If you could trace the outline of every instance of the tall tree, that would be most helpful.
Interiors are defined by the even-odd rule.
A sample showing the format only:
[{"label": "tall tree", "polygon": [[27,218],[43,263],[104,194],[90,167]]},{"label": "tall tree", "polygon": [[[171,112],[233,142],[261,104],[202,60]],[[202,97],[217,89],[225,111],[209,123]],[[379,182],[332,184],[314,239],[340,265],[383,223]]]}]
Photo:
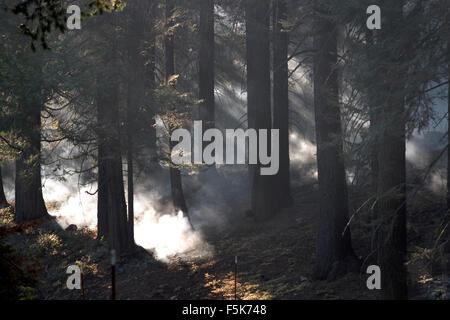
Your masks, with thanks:
[{"label": "tall tree", "polygon": [[447,163],[447,210],[450,210],[450,133],[449,135],[450,129],[450,41],[448,41],[447,44],[448,64],[448,79],[447,77],[448,83],[448,110],[447,108],[448,116],[448,131],[447,135],[448,141],[447,158],[448,156]]},{"label": "tall tree", "polygon": [[[140,52],[143,52],[143,42],[145,38],[145,29],[146,23],[145,18],[146,12],[146,8],[143,2],[130,3],[128,10],[128,22],[127,27],[126,48],[129,69],[128,76],[126,116],[127,168],[128,225],[130,238],[134,240],[134,158],[137,153],[135,146],[134,140],[139,137],[140,129],[140,124],[137,118],[140,110],[143,106],[143,99],[145,96],[145,85],[146,67],[145,56]],[[151,135],[149,140],[155,141],[155,136]]]},{"label": "tall tree", "polygon": [[[448,114],[448,129],[447,136],[448,140],[447,155],[448,159],[447,160],[447,218],[447,222],[444,226],[446,229],[444,235],[446,239],[450,239],[450,217],[448,217],[448,213],[450,209],[450,41],[447,42],[448,70],[448,79],[447,77],[448,85],[447,83],[448,89],[448,94],[447,98],[448,108],[447,110]],[[447,243],[444,249],[448,254],[450,251],[450,240],[447,240]]]},{"label": "tall tree", "polygon": [[145,127],[146,140],[150,151],[150,161],[152,169],[159,167],[157,164],[157,138],[155,116],[155,108],[150,104],[152,100],[152,93],[156,86],[156,38],[155,25],[157,22],[157,11],[158,1],[153,0],[145,1],[145,5],[141,4],[142,5],[140,14],[144,16],[140,19],[143,19],[144,36],[148,37],[142,46],[142,51],[144,54],[145,63],[143,68],[144,72],[144,94],[146,103],[141,106],[145,113],[145,118],[150,124]]},{"label": "tall tree", "polygon": [[314,274],[317,279],[333,278],[352,269],[356,259],[352,248],[350,231],[347,226],[348,220],[348,199],[346,177],[343,159],[343,146],[338,86],[337,53],[337,24],[330,19],[329,10],[326,6],[317,6],[315,15],[314,28],[314,96],[317,154],[318,176],[320,200],[320,215]]},{"label": "tall tree", "polygon": [[[369,132],[370,130],[369,137],[372,139],[369,141],[370,149],[369,157],[370,177],[370,188],[371,192],[375,194],[377,191],[378,167],[378,144],[376,140],[377,134],[377,130],[382,124],[378,122],[377,111],[376,99],[374,95],[378,94],[369,88],[366,93],[369,112],[369,117],[370,123]],[[371,50],[375,40],[374,37],[374,30],[366,30],[366,53],[368,61],[373,61],[374,57],[373,50]],[[376,76],[374,72],[374,78]]]},{"label": "tall tree", "polygon": [[[119,103],[119,83],[113,72],[106,72],[107,81],[103,78],[102,82],[97,82],[97,102],[98,145],[98,237],[105,236],[108,240],[111,249],[115,249],[118,257],[122,254],[134,249],[134,240],[130,235],[127,213],[127,208],[125,200],[122,163],[121,141]],[[118,47],[115,38],[112,42],[112,48],[101,57],[107,66],[107,64],[117,67],[118,56]],[[116,20],[113,15],[112,17],[106,17],[111,19],[114,31],[116,26]],[[116,37],[116,30],[111,34]]]},{"label": "tall tree", "polygon": [[382,67],[383,101],[378,108],[380,120],[384,125],[377,138],[379,150],[378,155],[377,212],[381,224],[377,235],[378,241],[378,258],[382,272],[382,289],[386,298],[399,299],[407,299],[406,246],[406,195],[405,184],[406,180],[405,157],[405,118],[404,95],[404,84],[407,66],[399,57],[405,57],[404,49],[399,49],[399,40],[395,38],[401,35],[403,24],[403,1],[393,0],[386,0],[384,13],[385,19],[378,39],[382,41],[384,50]]},{"label": "tall tree", "polygon": [[200,0],[200,40],[199,63],[199,97],[202,101],[200,108],[200,119],[204,122],[203,124],[205,129],[214,127],[215,118],[214,97],[214,15],[214,0]]},{"label": "tall tree", "polygon": [[118,256],[132,248],[133,240],[130,235],[127,217],[127,209],[125,201],[121,153],[120,144],[120,127],[118,115],[118,106],[117,85],[111,84],[103,91],[99,92],[97,100],[97,113],[99,130],[98,163],[99,168],[98,175],[98,237],[106,236],[111,248],[116,250]]},{"label": "tall tree", "polygon": [[289,110],[288,63],[288,31],[283,24],[287,23],[287,5],[285,0],[273,0],[273,64],[273,100],[274,104],[273,109],[273,125],[274,129],[278,129],[280,133],[279,150],[280,167],[277,176],[278,202],[280,208],[292,206],[293,201],[291,196],[290,175],[289,140]]},{"label": "tall tree", "polygon": [[42,98],[38,95],[31,101],[33,98],[28,97],[22,100],[21,113],[16,119],[16,130],[21,139],[25,141],[25,145],[15,163],[16,168],[15,185],[15,222],[18,223],[29,221],[44,217],[48,215],[44,201],[42,192],[41,173],[41,109],[43,106]]},{"label": "tall tree", "polygon": [[[175,59],[174,46],[173,13],[175,9],[174,0],[165,0],[166,31],[164,40],[165,48],[165,76],[166,84],[169,85],[171,77],[175,75]],[[173,206],[176,211],[182,211],[184,216],[189,217],[188,210],[184,195],[180,170],[172,162],[169,169]],[[169,158],[175,143],[170,140],[170,147]],[[172,131],[176,129],[169,123],[169,135],[171,135]]]},{"label": "tall tree", "polygon": [[[247,102],[248,128],[258,129],[271,129],[272,125],[271,114],[271,94],[270,71],[270,37],[269,32],[270,10],[270,0],[245,0],[246,37],[247,84]],[[256,220],[263,220],[271,218],[275,214],[276,208],[273,189],[274,178],[271,176],[265,176],[260,174],[260,164],[250,166],[251,188],[251,210]],[[269,144],[268,150],[271,149]]]},{"label": "tall tree", "polygon": [[44,108],[46,103],[51,95],[50,81],[45,73],[48,69],[47,59],[50,55],[44,50],[37,50],[31,53],[28,40],[20,33],[16,27],[20,19],[16,16],[2,10],[1,18],[2,22],[2,47],[0,56],[2,73],[0,82],[1,88],[1,129],[2,133],[10,132],[14,140],[6,143],[16,151],[12,157],[16,161],[15,190],[15,222],[20,223],[44,217],[48,215],[43,198],[41,176],[41,112]]}]

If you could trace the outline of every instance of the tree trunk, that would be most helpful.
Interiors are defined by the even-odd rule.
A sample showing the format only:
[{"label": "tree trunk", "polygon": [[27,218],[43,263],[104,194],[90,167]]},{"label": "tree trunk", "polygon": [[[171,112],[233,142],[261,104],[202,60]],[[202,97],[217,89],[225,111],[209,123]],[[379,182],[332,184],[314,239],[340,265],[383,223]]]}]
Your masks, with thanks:
[{"label": "tree trunk", "polygon": [[[140,116],[139,111],[144,105],[146,90],[146,86],[151,90],[148,86],[154,86],[154,78],[147,78],[149,65],[146,66],[146,59],[154,59],[152,56],[146,57],[140,53],[143,51],[142,45],[145,36],[146,18],[146,9],[154,7],[152,2],[145,4],[141,2],[130,3],[129,19],[127,40],[124,44],[128,50],[129,66],[126,106],[126,136],[127,146],[126,150],[127,154],[127,186],[128,230],[130,239],[134,244],[134,158],[137,154],[134,141],[134,136],[139,140],[142,129],[142,125],[139,121]],[[152,153],[156,151],[156,135],[151,134],[154,130],[153,123],[153,119],[148,137],[145,132],[144,139],[151,141],[150,149]],[[151,60],[149,66],[154,62]]]},{"label": "tree trunk", "polygon": [[[392,299],[407,299],[407,273],[405,264],[406,260],[406,194],[405,186],[406,180],[405,157],[405,121],[404,98],[404,84],[405,64],[398,60],[399,52],[387,47],[384,57],[383,83],[385,87],[382,92],[386,95],[379,109],[378,115],[384,126],[379,135],[378,172],[377,212],[380,222],[377,235],[378,241],[378,259],[382,274],[382,288],[385,298]],[[398,33],[402,26],[402,1],[388,0],[389,8],[385,15],[386,19],[384,23],[381,36],[387,39]]]},{"label": "tree trunk", "polygon": [[[446,228],[443,239],[447,239],[447,242],[444,248],[444,252],[450,253],[450,218],[449,214],[450,206],[450,129],[450,73],[450,40],[447,44],[448,56],[448,84],[448,130],[447,134],[448,138],[448,142],[447,157],[448,157],[447,164],[447,219],[446,217],[447,224],[443,224]],[[450,268],[450,264],[448,264],[448,268]]]},{"label": "tree trunk", "polygon": [[129,234],[130,238],[134,240],[134,192],[133,159],[133,121],[135,114],[132,109],[134,107],[133,102],[134,99],[129,96],[133,94],[131,87],[133,85],[137,85],[134,83],[128,86],[128,93],[129,97],[127,100],[127,172],[127,184],[128,190],[127,194],[128,198],[128,222]]},{"label": "tree trunk", "polygon": [[37,219],[44,217],[48,215],[42,194],[40,152],[41,146],[41,105],[34,105],[26,107],[25,123],[23,128],[19,128],[20,134],[26,143],[24,148],[16,162],[15,195],[15,222],[20,223]]},{"label": "tree trunk", "polygon": [[[248,128],[271,130],[271,94],[270,71],[270,40],[269,36],[270,0],[245,0],[246,24],[246,49],[247,71],[247,90]],[[276,209],[273,187],[274,185],[274,176],[265,176],[260,174],[260,164],[250,165],[251,189],[251,211],[257,221],[266,220],[274,216]],[[269,142],[268,150],[272,149]]]},{"label": "tree trunk", "polygon": [[[183,191],[181,173],[179,169],[172,162],[169,169],[172,199],[175,212],[182,211],[183,215],[188,218],[189,222],[191,222]],[[165,62],[166,70],[165,76],[167,84],[171,76],[175,74],[174,37],[173,33],[166,33],[165,38]],[[173,0],[165,0],[166,10],[166,28],[169,29],[173,25],[172,16],[174,8]],[[172,142],[169,136],[169,157],[176,142]],[[168,133],[171,134],[173,130],[171,128]]]},{"label": "tree trunk", "polygon": [[352,248],[350,231],[347,226],[348,220],[348,201],[346,175],[343,160],[343,148],[338,89],[337,54],[337,25],[333,22],[321,17],[316,17],[314,35],[314,47],[316,51],[314,58],[314,95],[318,175],[320,202],[320,215],[314,274],[316,279],[335,278],[349,271],[355,267],[355,256]]},{"label": "tree trunk", "polygon": [[[447,210],[450,210],[450,58],[449,58],[448,65],[448,82],[449,80],[448,89],[448,131],[447,135],[448,141],[448,145],[447,154],[448,158],[447,165]],[[450,57],[450,40],[447,44],[448,58],[449,56]]]},{"label": "tree trunk", "polygon": [[113,84],[108,87],[106,92],[99,92],[97,103],[98,105],[99,148],[98,159],[99,165],[98,188],[98,237],[104,236],[108,239],[111,249],[115,249],[118,257],[133,248],[134,241],[129,232],[129,228],[127,216],[127,209],[125,201],[123,177],[120,143],[118,99],[117,87]]},{"label": "tree trunk", "polygon": [[283,21],[287,20],[287,8],[285,0],[274,0],[273,3],[273,62],[273,99],[274,103],[273,112],[273,117],[274,129],[279,129],[280,137],[279,155],[280,163],[279,171],[277,175],[278,195],[278,205],[281,209],[293,205],[293,200],[291,196],[290,177],[289,139],[289,117],[288,72],[288,34],[283,25]]},{"label": "tree trunk", "polygon": [[[143,28],[150,37],[148,41],[148,45],[145,49],[145,57],[144,66],[140,66],[144,71],[144,79],[142,80],[144,84],[144,95],[146,98],[147,103],[142,104],[146,107],[147,117],[149,124],[145,129],[145,132],[148,136],[146,140],[148,142],[148,146],[150,150],[150,161],[152,169],[159,167],[157,151],[157,136],[154,116],[156,114],[154,109],[148,102],[152,102],[152,93],[156,86],[156,47],[155,30],[154,28],[156,17],[154,13],[158,4],[157,1],[150,0],[144,5],[147,10],[142,10],[138,13],[141,19],[144,19],[143,24]],[[135,26],[131,30],[133,33]]]},{"label": "tree trunk", "polygon": [[200,118],[203,122],[203,126],[204,130],[214,127],[215,118],[214,99],[214,19],[214,0],[201,0],[200,17],[200,41],[199,64],[199,99],[203,101],[200,106]]},{"label": "tree trunk", "polygon": [[[370,192],[375,195],[377,191],[378,167],[378,144],[376,139],[377,135],[377,132],[382,124],[378,122],[377,113],[378,112],[377,107],[374,102],[376,101],[374,95],[379,94],[369,88],[367,94],[367,98],[369,110],[369,118],[370,122],[369,133],[369,149],[370,147],[369,156],[370,184]],[[373,30],[366,30],[366,42],[368,47],[366,53],[367,51],[367,58],[370,62],[374,58],[370,48],[374,43],[375,39]]]},{"label": "tree trunk", "polygon": [[[122,162],[121,143],[119,99],[120,95],[119,90],[120,89],[118,81],[113,74],[107,74],[107,78],[97,81],[97,99],[98,163],[99,168],[98,173],[98,237],[106,237],[108,241],[110,249],[114,249],[118,258],[125,253],[133,251],[135,247],[134,240],[131,236],[129,229],[127,210],[125,199]],[[117,66],[118,56],[118,42],[114,40],[113,45],[106,56],[103,57],[105,64],[110,64],[112,69]],[[117,18],[113,13],[109,18],[113,26],[117,25]]]},{"label": "tree trunk", "polygon": [[0,209],[8,207],[8,204],[5,193],[4,192],[2,176],[1,167],[0,165]]}]

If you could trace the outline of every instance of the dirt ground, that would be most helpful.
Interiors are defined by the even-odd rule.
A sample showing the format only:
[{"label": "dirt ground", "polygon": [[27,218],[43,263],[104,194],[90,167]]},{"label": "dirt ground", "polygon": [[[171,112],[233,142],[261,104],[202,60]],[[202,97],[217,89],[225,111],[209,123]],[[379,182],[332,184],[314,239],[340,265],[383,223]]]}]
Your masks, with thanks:
[{"label": "dirt ground", "polygon": [[[351,212],[353,216],[351,228],[355,251],[365,262],[359,273],[351,273],[334,281],[311,281],[311,273],[315,250],[315,236],[318,200],[316,186],[308,186],[295,190],[295,205],[278,214],[273,220],[263,223],[257,223],[243,214],[239,223],[231,224],[223,230],[204,230],[204,237],[212,251],[208,256],[173,257],[166,263],[155,260],[152,254],[141,248],[134,254],[125,258],[117,266],[117,299],[234,299],[234,257],[238,255],[237,299],[381,299],[378,290],[368,290],[366,286],[367,275],[365,271],[372,257],[366,259],[371,250],[371,227],[366,216],[356,210],[364,199],[351,189]],[[66,268],[74,263],[83,264],[85,274],[84,283],[86,299],[110,299],[110,277],[109,256],[106,243],[95,240],[95,231],[86,229],[62,230],[52,218],[37,226],[9,236],[7,241],[21,256],[38,258],[41,268],[39,285],[32,297],[40,299],[82,299],[81,290],[68,290]],[[444,214],[441,203],[425,194],[416,196],[409,206],[408,217],[410,294],[410,299],[448,299],[448,256],[438,255],[434,249],[435,241],[435,231]],[[11,217],[7,210],[2,210],[1,225],[12,225]]]}]

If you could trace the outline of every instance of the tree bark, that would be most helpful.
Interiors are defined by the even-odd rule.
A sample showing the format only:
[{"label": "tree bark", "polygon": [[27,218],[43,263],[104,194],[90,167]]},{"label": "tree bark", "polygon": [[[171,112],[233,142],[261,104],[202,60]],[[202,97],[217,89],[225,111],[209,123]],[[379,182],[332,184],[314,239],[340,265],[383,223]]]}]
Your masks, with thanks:
[{"label": "tree bark", "polygon": [[5,208],[9,206],[7,201],[3,186],[3,182],[1,169],[2,169],[0,165],[0,209]]},{"label": "tree bark", "polygon": [[[448,130],[447,134],[448,138],[447,158],[447,222],[445,234],[446,237],[443,239],[450,239],[450,219],[449,215],[450,205],[450,136],[449,132],[450,126],[450,40],[447,44],[448,58],[448,95]],[[450,253],[450,240],[447,240],[447,244],[445,246],[444,250],[446,253]],[[449,267],[450,269],[450,264]]]},{"label": "tree bark", "polygon": [[133,121],[135,114],[132,109],[134,106],[132,97],[129,96],[133,94],[131,89],[129,85],[128,92],[129,97],[127,100],[127,172],[127,186],[128,190],[127,194],[128,198],[128,221],[129,235],[131,239],[134,239],[134,188],[133,147],[133,127],[134,121]]},{"label": "tree bark", "polygon": [[[450,58],[448,58],[448,82],[449,80],[448,89],[448,134],[447,132],[448,144],[449,146],[447,150],[447,157],[448,155],[447,164],[447,210],[450,210]],[[447,47],[448,57],[450,57],[450,40],[447,44]]]},{"label": "tree bark", "polygon": [[[378,110],[375,104],[376,99],[375,99],[374,95],[379,94],[370,90],[372,88],[369,88],[367,94],[367,98],[369,110],[369,118],[370,122],[369,133],[369,149],[370,147],[369,156],[370,184],[370,192],[375,195],[377,191],[378,167],[378,150],[377,133],[380,128],[382,124],[378,122],[377,114]],[[374,44],[375,40],[373,30],[366,30],[366,42],[368,47],[367,50],[367,58],[369,61],[374,58],[370,50],[370,46]]]},{"label": "tree bark", "polygon": [[337,25],[333,22],[321,17],[316,17],[314,25],[314,95],[318,175],[320,202],[320,215],[314,272],[314,277],[318,279],[333,279],[349,271],[354,268],[355,256],[352,248],[350,231],[347,226],[348,220],[348,201],[346,177],[343,159],[343,148],[338,87],[337,56]]},{"label": "tree bark", "polygon": [[[399,54],[395,49],[395,39],[393,39],[394,45],[387,47],[383,60],[385,68],[382,73],[384,88],[382,92],[386,95],[384,101],[380,106],[378,115],[384,126],[379,135],[378,170],[377,212],[380,222],[377,235],[378,243],[378,259],[382,274],[382,290],[386,299],[407,299],[407,273],[405,264],[406,260],[406,197],[405,136],[404,82],[405,63],[398,58]],[[403,1],[386,0],[389,9],[385,14],[386,20],[381,31],[381,36],[389,40],[394,33],[398,35],[403,23],[402,13]]]},{"label": "tree bark", "polygon": [[[177,212],[181,211],[186,218],[191,222],[183,191],[181,173],[179,169],[172,162],[169,169],[170,177],[171,191],[174,210]],[[174,43],[174,35],[167,31],[164,39],[165,47],[165,74],[166,82],[167,84],[171,76],[175,74],[175,66]],[[173,0],[165,0],[166,12],[165,10],[166,18],[166,31],[173,25],[172,16],[174,8]],[[176,142],[172,142],[169,136],[169,157]],[[170,135],[175,128],[170,128],[169,133]]]},{"label": "tree bark", "polygon": [[43,217],[48,216],[42,193],[40,152],[41,148],[41,105],[32,105],[24,107],[26,111],[24,115],[25,121],[22,128],[18,128],[21,136],[26,143],[25,146],[16,162],[15,195],[15,222],[18,223],[35,220]]},{"label": "tree bark", "polygon": [[[154,13],[158,4],[155,0],[150,0],[144,5],[147,10],[142,10],[136,14],[143,15],[142,19],[148,19],[144,21],[143,29],[146,29],[146,34],[151,37],[148,41],[149,45],[145,49],[145,57],[144,66],[140,66],[144,71],[144,79],[143,79],[146,101],[152,101],[152,95],[153,91],[156,87],[156,45],[155,32],[154,28],[156,17]],[[145,105],[147,113],[146,119],[149,121],[149,125],[145,129],[146,134],[148,134],[146,141],[148,141],[148,146],[150,150],[150,161],[152,169],[158,167],[157,142],[156,123],[154,118],[156,113],[152,105]],[[136,28],[132,27],[131,32]]]},{"label": "tree bark", "polygon": [[98,237],[104,236],[108,239],[111,249],[115,249],[118,257],[123,253],[133,249],[134,239],[130,236],[127,214],[127,209],[125,201],[120,140],[118,109],[118,94],[116,86],[110,85],[105,92],[99,92],[97,101],[98,107],[98,126],[100,131],[99,138],[99,146],[98,159],[99,165],[98,188]]},{"label": "tree bark", "polygon": [[200,9],[200,41],[199,64],[199,99],[204,101],[200,105],[200,118],[203,122],[204,131],[215,126],[214,90],[214,8],[214,0],[201,0]]},{"label": "tree bark", "polygon": [[[97,100],[98,164],[99,168],[98,173],[98,238],[105,237],[108,241],[110,248],[115,250],[118,257],[135,249],[134,240],[131,236],[129,229],[127,210],[125,199],[122,162],[119,102],[119,85],[118,81],[112,74],[108,74],[108,78],[97,81]],[[111,64],[113,69],[117,64],[118,58],[118,43],[114,41],[112,49],[104,57],[105,64]],[[113,25],[117,24],[115,15],[110,16]]]},{"label": "tree bark", "polygon": [[[142,44],[145,36],[146,18],[146,7],[153,8],[153,2],[145,4],[140,2],[130,3],[130,8],[127,40],[124,45],[126,45],[129,59],[129,67],[126,105],[126,136],[127,146],[126,150],[127,154],[127,189],[128,227],[129,237],[134,244],[134,158],[137,153],[135,149],[134,137],[139,140],[142,129],[142,125],[139,121],[140,116],[139,111],[144,105],[146,90],[146,86],[154,85],[154,79],[148,78],[148,67],[145,60],[152,57],[146,57],[142,54],[143,48]],[[150,136],[145,135],[143,139],[151,141],[150,145],[151,153],[156,152],[156,133],[152,134],[155,129],[153,126],[154,120],[151,113]],[[148,64],[152,64],[152,59]],[[154,159],[154,154],[150,156]]]},{"label": "tree bark", "polygon": [[291,195],[290,176],[289,139],[289,107],[288,68],[288,31],[283,27],[283,23],[287,18],[287,6],[285,0],[273,0],[273,83],[273,99],[274,103],[273,110],[273,119],[274,129],[279,129],[280,137],[279,154],[280,164],[279,171],[277,175],[278,197],[278,207],[283,208],[291,206],[294,203]]},{"label": "tree bark", "polygon": [[[270,0],[245,0],[246,40],[247,82],[247,100],[248,128],[258,129],[271,129],[271,94],[270,71],[270,38],[269,34]],[[251,165],[249,171],[251,179],[251,210],[253,215],[257,221],[269,219],[274,216],[276,209],[273,186],[274,186],[274,176],[265,176],[260,174],[260,164]],[[269,142],[268,150],[272,149]]]}]

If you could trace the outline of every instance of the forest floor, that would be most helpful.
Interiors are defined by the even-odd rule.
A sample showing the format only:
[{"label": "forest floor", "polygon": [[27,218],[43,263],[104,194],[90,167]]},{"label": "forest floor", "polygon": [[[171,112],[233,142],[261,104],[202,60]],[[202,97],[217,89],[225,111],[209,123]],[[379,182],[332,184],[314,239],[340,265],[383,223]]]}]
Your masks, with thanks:
[{"label": "forest floor", "polygon": [[[318,200],[316,186],[308,186],[295,190],[295,205],[281,212],[273,220],[263,223],[256,223],[244,216],[237,222],[220,231],[214,230],[204,230],[204,239],[213,250],[211,255],[200,257],[173,257],[166,263],[155,260],[152,254],[143,249],[121,261],[117,270],[117,299],[234,299],[234,257],[238,255],[237,299],[381,299],[378,290],[368,290],[366,286],[367,275],[365,271],[371,258],[367,259],[359,273],[352,273],[333,281],[311,281],[311,272],[314,259],[315,236]],[[88,229],[64,230],[57,225],[54,219],[47,219],[37,226],[26,228],[23,232],[10,235],[6,241],[23,257],[36,257],[40,265],[40,283],[33,297],[41,299],[82,299],[80,290],[68,290],[66,286],[67,277],[66,268],[76,263],[83,263],[85,275],[84,283],[86,299],[110,299],[110,277],[109,256],[106,243],[95,240],[96,232]],[[443,216],[442,206],[428,195],[417,196],[409,207],[409,260],[408,264],[410,299],[449,299],[448,256],[439,256],[434,249],[436,229]],[[367,218],[354,216],[351,230],[356,253],[364,259],[370,252],[371,226],[363,221]],[[0,226],[13,226],[11,214],[4,208],[0,221]],[[362,198],[351,191],[351,213],[361,204]]]}]

